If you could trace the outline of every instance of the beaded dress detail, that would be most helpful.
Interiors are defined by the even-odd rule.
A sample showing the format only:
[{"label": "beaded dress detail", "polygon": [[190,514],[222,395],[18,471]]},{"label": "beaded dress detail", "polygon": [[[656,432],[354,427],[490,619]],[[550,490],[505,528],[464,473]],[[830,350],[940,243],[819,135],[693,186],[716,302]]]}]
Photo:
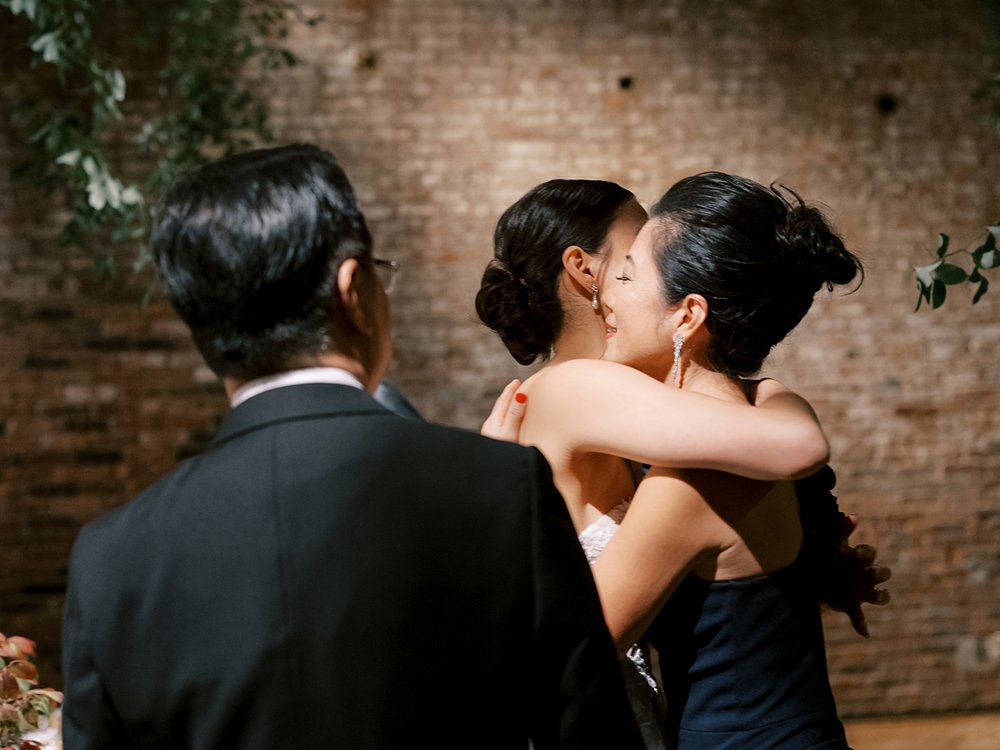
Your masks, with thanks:
[{"label": "beaded dress detail", "polygon": [[[665,737],[665,705],[662,693],[654,675],[648,644],[643,640],[628,648],[622,666],[628,697],[648,750],[664,750],[668,747]],[[578,536],[588,562],[592,565],[618,529],[630,504],[631,500],[624,500],[607,513],[585,528]]]}]

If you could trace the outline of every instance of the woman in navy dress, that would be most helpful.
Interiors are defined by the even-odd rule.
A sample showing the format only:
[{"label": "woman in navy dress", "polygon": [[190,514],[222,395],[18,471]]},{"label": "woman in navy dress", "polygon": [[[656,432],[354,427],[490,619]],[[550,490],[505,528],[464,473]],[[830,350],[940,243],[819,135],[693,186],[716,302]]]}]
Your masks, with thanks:
[{"label": "woman in navy dress", "polygon": [[[805,557],[799,505],[820,504],[833,482],[820,476],[807,485],[749,480],[724,472],[653,467],[641,483],[624,522],[594,567],[612,632],[618,637],[646,630],[651,592],[666,606],[649,638],[661,647],[670,739],[678,750],[734,748],[843,748],[847,746],[827,677],[817,583]],[[605,357],[632,365],[677,387],[733,403],[752,403],[757,382],[753,380],[773,346],[785,338],[808,311],[819,288],[852,283],[862,267],[816,209],[805,205],[795,194],[722,173],[708,173],[681,180],[652,207],[651,218],[630,250],[608,261],[617,284],[604,293],[610,336]],[[673,344],[672,357],[661,356],[665,340]]]}]

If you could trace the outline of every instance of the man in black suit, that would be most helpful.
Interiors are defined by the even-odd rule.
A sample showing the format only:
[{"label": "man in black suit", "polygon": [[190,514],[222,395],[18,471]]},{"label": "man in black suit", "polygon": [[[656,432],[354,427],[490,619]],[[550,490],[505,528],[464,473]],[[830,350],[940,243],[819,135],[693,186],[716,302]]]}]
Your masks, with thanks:
[{"label": "man in black suit", "polygon": [[385,372],[391,350],[387,284],[395,265],[372,257],[370,236],[346,177],[332,156],[312,146],[294,146],[241,154],[204,167],[174,187],[158,211],[152,242],[165,289],[209,365],[222,379],[234,405],[213,444],[131,502],[84,527],[73,549],[64,625],[65,703],[63,723],[65,748],[524,748],[622,748],[641,747],[592,579],[547,465],[538,451],[400,417],[370,397]]}]

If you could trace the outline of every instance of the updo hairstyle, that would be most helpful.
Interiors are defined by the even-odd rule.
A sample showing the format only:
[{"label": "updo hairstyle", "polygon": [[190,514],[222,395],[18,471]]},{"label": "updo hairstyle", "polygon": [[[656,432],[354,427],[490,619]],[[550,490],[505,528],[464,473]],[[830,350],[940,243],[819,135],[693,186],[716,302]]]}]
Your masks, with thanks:
[{"label": "updo hairstyle", "polygon": [[487,266],[476,299],[476,310],[483,323],[497,333],[515,360],[522,365],[532,364],[538,356],[547,359],[563,324],[563,312],[558,293],[558,281],[563,268],[562,255],[566,248],[576,245],[591,255],[602,251],[611,227],[624,205],[635,197],[630,192],[612,182],[592,180],[552,180],[536,186],[505,211],[498,222],[494,235],[494,258]]},{"label": "updo hairstyle", "polygon": [[820,287],[848,284],[864,272],[860,261],[849,251],[818,209],[806,205],[796,193],[784,187],[765,187],[751,180],[718,172],[707,172],[680,180],[652,207],[651,216],[659,225],[653,248],[668,303],[675,304],[689,294],[701,294],[708,302],[707,328],[711,338],[707,353],[710,364],[719,372],[742,378],[757,373],[771,350],[803,319]]}]

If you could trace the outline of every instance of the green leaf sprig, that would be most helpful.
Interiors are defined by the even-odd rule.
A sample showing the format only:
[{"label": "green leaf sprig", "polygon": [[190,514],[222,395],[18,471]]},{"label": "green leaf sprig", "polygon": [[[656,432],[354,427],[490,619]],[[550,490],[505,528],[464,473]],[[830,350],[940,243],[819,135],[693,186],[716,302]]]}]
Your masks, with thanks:
[{"label": "green leaf sprig", "polygon": [[[989,280],[985,274],[1000,265],[1000,258],[997,253],[997,239],[1000,234],[1000,221],[999,224],[986,227],[986,236],[981,245],[973,250],[963,248],[954,250],[950,249],[950,237],[946,234],[940,234],[935,263],[913,268],[918,290],[918,297],[915,310],[919,310],[925,301],[934,309],[941,307],[945,302],[948,286],[969,283],[977,287],[972,300],[974,305],[985,295],[989,288]],[[960,255],[971,261],[971,270],[950,261]]]}]

